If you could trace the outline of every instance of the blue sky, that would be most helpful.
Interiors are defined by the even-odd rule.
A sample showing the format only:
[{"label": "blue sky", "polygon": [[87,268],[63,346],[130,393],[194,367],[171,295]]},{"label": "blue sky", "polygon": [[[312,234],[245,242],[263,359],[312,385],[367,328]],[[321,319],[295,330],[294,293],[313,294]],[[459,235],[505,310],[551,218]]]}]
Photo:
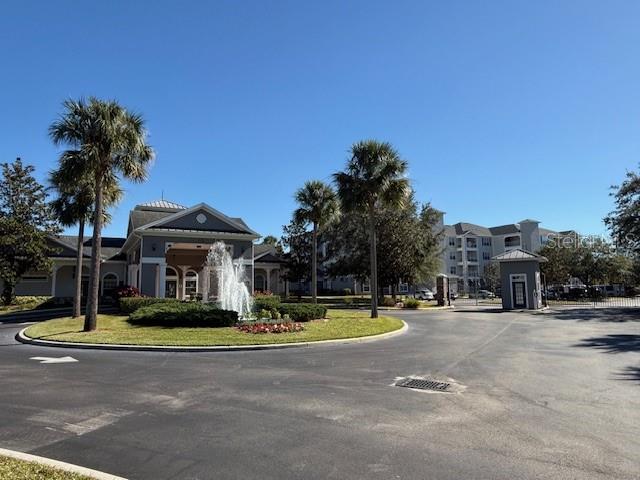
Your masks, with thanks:
[{"label": "blue sky", "polygon": [[636,169],[640,156],[640,2],[627,1],[455,1],[374,2],[370,0],[306,2],[244,1],[196,2],[49,2],[5,1],[0,10],[0,162],[11,161],[17,156],[36,166],[39,179],[55,166],[58,153],[46,136],[64,98],[93,95],[114,99],[144,115],[157,156],[148,183],[126,186],[126,198],[116,209],[106,235],[121,236],[126,230],[127,213],[136,203],[164,197],[189,206],[204,201],[232,216],[242,216],[257,232],[279,235],[294,207],[292,193],[309,178],[327,179],[344,166],[349,146],[358,139],[375,138],[392,142],[407,160],[418,199],[447,212],[446,221],[497,225],[534,217],[551,229],[574,228],[590,235],[605,232],[601,219],[611,208],[608,186],[620,182],[627,169]]}]

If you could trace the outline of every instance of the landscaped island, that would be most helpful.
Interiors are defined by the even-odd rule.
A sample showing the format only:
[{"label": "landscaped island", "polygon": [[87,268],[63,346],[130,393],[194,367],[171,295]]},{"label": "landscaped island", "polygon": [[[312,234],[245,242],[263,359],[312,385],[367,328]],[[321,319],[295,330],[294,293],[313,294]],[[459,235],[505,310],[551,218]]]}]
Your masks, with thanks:
[{"label": "landscaped island", "polygon": [[41,479],[54,480],[92,480],[92,478],[87,476],[65,471],[35,462],[26,461],[8,457],[0,456],[0,479],[25,480]]},{"label": "landscaped island", "polygon": [[234,326],[213,328],[201,327],[171,327],[159,325],[141,325],[130,322],[128,315],[99,315],[97,331],[83,332],[83,318],[62,318],[46,321],[29,327],[25,333],[30,338],[50,341],[133,345],[194,346],[218,346],[259,345],[281,343],[308,342],[369,336],[396,331],[403,327],[403,322],[396,318],[384,316],[374,319],[369,318],[368,312],[361,312],[341,310],[328,310],[325,319],[304,322],[304,330],[295,332],[258,334],[246,333]]}]

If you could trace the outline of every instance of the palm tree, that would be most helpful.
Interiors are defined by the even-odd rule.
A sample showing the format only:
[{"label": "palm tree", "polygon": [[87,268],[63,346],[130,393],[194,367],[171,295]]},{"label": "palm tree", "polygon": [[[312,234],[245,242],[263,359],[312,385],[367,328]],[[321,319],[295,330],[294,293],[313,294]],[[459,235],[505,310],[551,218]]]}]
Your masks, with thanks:
[{"label": "palm tree", "polygon": [[295,199],[299,206],[294,212],[294,220],[303,224],[312,224],[312,261],[311,290],[313,303],[317,303],[317,242],[318,234],[322,227],[328,223],[335,215],[338,209],[338,204],[335,192],[329,185],[317,180],[307,181],[302,188],[298,189],[295,194]]},{"label": "palm tree", "polygon": [[[49,182],[58,193],[58,197],[51,202],[51,206],[60,223],[67,228],[78,224],[78,235],[77,244],[75,289],[72,318],[81,316],[83,250],[85,225],[87,221],[92,221],[95,196],[91,184],[85,179],[74,179],[71,184],[64,183],[69,180],[67,172],[63,170],[57,170],[50,173]],[[105,206],[116,204],[122,197],[123,193],[116,182],[111,182],[105,189]],[[103,214],[103,223],[108,223],[111,217],[106,210]]]},{"label": "palm tree", "polygon": [[351,156],[344,171],[338,172],[333,175],[342,209],[346,211],[366,212],[368,218],[370,249],[370,268],[371,318],[378,318],[378,296],[376,234],[375,220],[376,210],[385,207],[399,208],[404,205],[409,197],[410,191],[410,185],[408,180],[405,176],[407,169],[407,162],[401,159],[398,153],[389,143],[372,140],[366,140],[355,143],[351,148]]},{"label": "palm tree", "polygon": [[59,119],[53,122],[49,129],[50,138],[57,145],[66,145],[71,147],[61,155],[60,169],[66,177],[65,184],[70,184],[73,178],[80,179],[89,178],[94,194],[92,248],[89,285],[84,331],[96,330],[98,303],[101,250],[101,235],[105,202],[105,188],[112,182],[117,182],[118,175],[132,181],[140,182],[146,179],[149,165],[153,157],[153,150],[146,142],[146,133],[143,119],[139,114],[131,113],[114,101],[105,101],[92,97],[87,100],[68,100],[63,103],[64,112]]}]

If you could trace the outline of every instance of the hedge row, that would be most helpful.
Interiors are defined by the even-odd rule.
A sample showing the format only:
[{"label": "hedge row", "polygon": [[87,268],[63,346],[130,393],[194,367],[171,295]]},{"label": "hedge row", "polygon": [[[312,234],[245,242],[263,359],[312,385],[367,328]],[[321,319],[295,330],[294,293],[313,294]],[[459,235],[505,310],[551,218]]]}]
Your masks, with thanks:
[{"label": "hedge row", "polygon": [[254,298],[254,311],[258,312],[262,310],[266,310],[270,312],[276,310],[278,310],[281,304],[281,300],[279,296],[275,295],[256,295]]},{"label": "hedge row", "polygon": [[287,315],[291,321],[298,322],[304,322],[312,320],[324,318],[327,312],[327,307],[321,304],[303,303],[296,304],[281,304],[278,310],[282,316]]},{"label": "hedge row", "polygon": [[238,316],[237,312],[220,309],[213,305],[197,303],[163,302],[141,307],[140,307],[130,314],[128,322],[136,325],[155,326],[178,327],[208,327],[212,328],[227,327],[235,325],[238,321]]},{"label": "hedge row", "polygon": [[15,296],[12,304],[15,305],[41,304],[45,302],[51,298],[50,296],[28,296]]},{"label": "hedge row", "polygon": [[171,298],[140,297],[124,297],[119,299],[119,307],[122,312],[126,314],[129,314],[134,312],[140,308],[152,305],[161,304],[172,304],[181,303],[179,300]]}]

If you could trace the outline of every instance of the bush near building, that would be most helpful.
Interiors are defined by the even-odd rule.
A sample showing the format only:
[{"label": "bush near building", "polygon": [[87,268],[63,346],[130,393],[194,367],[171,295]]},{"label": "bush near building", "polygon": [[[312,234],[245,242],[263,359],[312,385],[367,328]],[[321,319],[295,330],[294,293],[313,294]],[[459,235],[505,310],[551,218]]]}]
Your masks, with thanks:
[{"label": "bush near building", "polygon": [[281,304],[281,300],[279,296],[273,295],[268,295],[258,294],[254,296],[254,311],[259,312],[263,310],[270,312],[277,312]]},{"label": "bush near building", "polygon": [[420,305],[420,301],[416,299],[412,298],[406,298],[403,303],[403,307],[409,309],[418,309]]},{"label": "bush near building", "polygon": [[159,304],[171,304],[182,303],[176,299],[166,298],[144,297],[124,297],[119,299],[119,307],[122,313],[130,314],[143,307]]},{"label": "bush near building", "polygon": [[327,307],[320,304],[302,303],[293,304],[282,304],[278,310],[282,316],[287,315],[291,321],[298,322],[306,322],[312,320],[321,319],[325,317],[327,312]]},{"label": "bush near building", "polygon": [[150,305],[138,308],[129,315],[129,323],[136,325],[155,326],[182,327],[207,327],[211,328],[228,327],[234,326],[238,321],[238,313],[234,311],[224,310],[209,304],[175,302],[171,303],[164,302]]}]

